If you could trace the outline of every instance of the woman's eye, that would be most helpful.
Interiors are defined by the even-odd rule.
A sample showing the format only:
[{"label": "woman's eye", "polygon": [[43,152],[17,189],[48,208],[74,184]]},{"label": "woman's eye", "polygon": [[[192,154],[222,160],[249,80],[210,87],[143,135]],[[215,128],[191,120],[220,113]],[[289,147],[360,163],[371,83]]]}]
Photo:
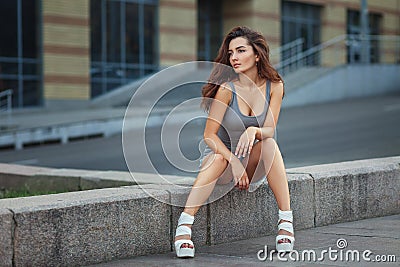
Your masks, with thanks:
[{"label": "woman's eye", "polygon": [[237,51],[241,52],[239,53],[245,52],[245,50],[241,49]]}]

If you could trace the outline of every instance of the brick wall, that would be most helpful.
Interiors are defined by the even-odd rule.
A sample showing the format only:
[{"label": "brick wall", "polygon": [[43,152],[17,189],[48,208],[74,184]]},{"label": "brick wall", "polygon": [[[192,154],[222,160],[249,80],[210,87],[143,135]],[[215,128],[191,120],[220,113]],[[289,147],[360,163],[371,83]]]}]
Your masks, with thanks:
[{"label": "brick wall", "polygon": [[43,61],[44,83],[44,94],[45,100],[69,99],[74,100],[85,100],[90,98],[90,39],[89,0],[43,0]]},{"label": "brick wall", "polygon": [[188,61],[192,61],[197,59],[197,0],[159,0],[159,36],[160,58],[160,66],[169,66]]}]

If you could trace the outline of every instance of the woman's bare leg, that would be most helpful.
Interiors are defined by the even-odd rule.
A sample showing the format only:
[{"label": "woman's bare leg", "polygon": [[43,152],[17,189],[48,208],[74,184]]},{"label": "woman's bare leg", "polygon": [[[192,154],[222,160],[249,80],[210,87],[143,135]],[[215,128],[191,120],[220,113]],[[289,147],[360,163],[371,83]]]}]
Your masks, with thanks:
[{"label": "woman's bare leg", "polygon": [[290,198],[287,178],[284,164],[281,153],[278,146],[276,142],[273,138],[267,138],[262,141],[262,157],[267,174],[268,183],[272,190],[277,201],[279,209],[285,211],[290,209]]},{"label": "woman's bare leg", "polygon": [[185,206],[184,212],[194,216],[197,212],[201,206],[207,199],[211,194],[214,188],[218,178],[222,175],[226,168],[229,163],[224,159],[222,155],[218,154],[211,154],[204,162],[203,166],[207,166],[205,169],[200,171],[193,185]]},{"label": "woman's bare leg", "polygon": [[[246,170],[249,177],[259,177],[261,164],[263,164],[264,169],[267,174],[268,183],[275,196],[279,209],[283,211],[290,210],[290,197],[285,167],[279,148],[276,142],[273,138],[267,138],[255,144],[249,157],[249,158]],[[285,234],[292,235],[292,234],[282,229],[278,234]],[[287,242],[289,240],[283,240]]]},{"label": "woman's bare leg", "polygon": [[[218,154],[212,154],[206,158],[203,163],[203,166],[208,166],[200,171],[197,177],[189,194],[185,207],[184,212],[193,216],[196,214],[199,209],[211,194],[214,188],[218,178],[223,174],[229,163],[224,159],[222,155]],[[187,235],[183,235],[175,238],[175,240],[185,239],[189,239],[191,237]],[[191,227],[191,225],[187,225],[185,226]],[[185,244],[182,245],[185,247]],[[190,245],[186,244],[188,246]]]}]

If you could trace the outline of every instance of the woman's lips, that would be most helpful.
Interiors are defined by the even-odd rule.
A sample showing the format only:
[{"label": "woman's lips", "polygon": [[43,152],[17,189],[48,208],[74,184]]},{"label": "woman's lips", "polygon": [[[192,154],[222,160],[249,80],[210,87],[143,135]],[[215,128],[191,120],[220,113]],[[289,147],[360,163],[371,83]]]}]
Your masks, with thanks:
[{"label": "woman's lips", "polygon": [[235,64],[234,63],[233,68],[237,68],[241,65],[239,64]]}]

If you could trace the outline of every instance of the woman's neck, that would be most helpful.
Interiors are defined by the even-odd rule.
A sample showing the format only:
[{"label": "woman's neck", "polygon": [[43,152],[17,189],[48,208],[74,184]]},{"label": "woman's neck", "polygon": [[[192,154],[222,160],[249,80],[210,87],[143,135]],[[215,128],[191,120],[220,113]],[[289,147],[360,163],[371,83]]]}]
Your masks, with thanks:
[{"label": "woman's neck", "polygon": [[247,74],[241,73],[239,74],[238,79],[241,85],[245,87],[252,88],[253,88],[255,84],[257,87],[262,85],[264,83],[263,79],[260,78],[257,72],[257,70],[255,71],[245,73]]}]

